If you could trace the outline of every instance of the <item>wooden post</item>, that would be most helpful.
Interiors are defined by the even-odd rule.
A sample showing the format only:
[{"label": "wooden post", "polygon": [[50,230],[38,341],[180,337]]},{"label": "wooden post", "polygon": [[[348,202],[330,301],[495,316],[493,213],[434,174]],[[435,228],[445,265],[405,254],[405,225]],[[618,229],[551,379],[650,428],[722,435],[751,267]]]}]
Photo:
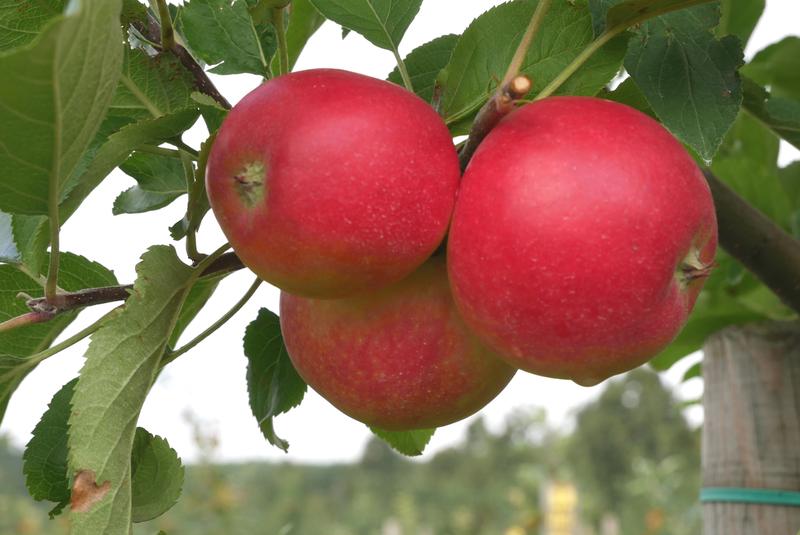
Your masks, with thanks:
[{"label": "wooden post", "polygon": [[[704,349],[703,373],[705,385],[704,403],[705,415],[702,458],[704,487],[726,487],[759,488],[800,491],[800,323],[794,322],[744,326],[725,329],[708,339]],[[704,504],[704,535],[796,535],[800,530],[800,507],[718,502]]]}]

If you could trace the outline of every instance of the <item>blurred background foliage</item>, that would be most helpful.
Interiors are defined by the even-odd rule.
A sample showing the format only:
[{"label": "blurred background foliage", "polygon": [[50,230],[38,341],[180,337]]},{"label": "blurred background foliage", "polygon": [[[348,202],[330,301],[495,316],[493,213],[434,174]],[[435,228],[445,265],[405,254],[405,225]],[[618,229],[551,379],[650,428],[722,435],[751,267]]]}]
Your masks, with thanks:
[{"label": "blurred background foliage", "polygon": [[[566,533],[616,535],[692,535],[700,532],[700,511],[697,503],[700,467],[699,432],[687,425],[678,402],[653,372],[641,368],[609,383],[600,397],[577,412],[573,428],[556,430],[548,426],[544,410],[529,408],[513,413],[498,432],[489,431],[482,419],[475,420],[463,442],[422,462],[403,459],[375,437],[368,443],[358,463],[323,466],[257,462],[238,464],[213,463],[217,440],[195,422],[195,438],[203,453],[200,461],[187,467],[185,490],[179,503],[163,517],[135,526],[134,534],[173,534],[364,535],[549,535],[545,489],[556,482],[577,488],[577,516]],[[58,534],[68,532],[65,518],[47,519],[47,505],[33,503],[26,493],[21,468],[21,453],[4,441],[0,442],[0,534]]]}]

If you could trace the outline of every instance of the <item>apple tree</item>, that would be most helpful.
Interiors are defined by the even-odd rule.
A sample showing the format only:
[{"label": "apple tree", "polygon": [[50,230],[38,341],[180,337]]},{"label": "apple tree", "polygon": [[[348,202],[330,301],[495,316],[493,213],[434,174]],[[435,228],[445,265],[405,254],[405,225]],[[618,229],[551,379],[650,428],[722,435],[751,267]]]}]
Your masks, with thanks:
[{"label": "apple tree", "polygon": [[[303,233],[325,210],[298,216],[291,203],[324,190],[290,185],[324,176],[330,158],[343,158],[340,146],[372,118],[392,133],[380,146],[366,135],[363,166],[352,164],[349,182],[329,186],[344,198],[369,179],[400,172],[407,180],[383,191],[400,209],[382,213],[380,203],[360,202],[354,217],[378,217],[396,226],[406,224],[411,210],[432,220],[426,228],[373,237],[368,231],[351,240],[377,249],[388,243],[409,252],[402,269],[369,250],[332,276],[322,268],[312,275],[322,294],[372,280],[397,282],[432,254],[435,259],[391,296],[374,287],[360,297],[317,302],[286,296],[287,321],[263,308],[243,334],[250,406],[266,442],[287,449],[272,420],[301,403],[309,381],[339,380],[326,398],[371,426],[375,434],[406,455],[420,455],[436,427],[480,409],[514,374],[507,364],[481,361],[488,352],[454,310],[444,266],[444,237],[461,168],[505,189],[512,180],[493,173],[490,151],[512,153],[520,138],[511,125],[525,115],[556,118],[555,96],[595,97],[577,122],[525,138],[532,151],[558,133],[564,160],[530,160],[526,165],[573,166],[597,152],[622,153],[659,155],[623,121],[593,138],[584,132],[608,109],[623,109],[656,130],[671,132],[667,144],[697,176],[682,208],[712,197],[720,246],[714,259],[695,258],[681,273],[695,307],[682,331],[683,316],[649,353],[637,352],[621,365],[583,371],[591,383],[647,361],[661,371],[708,343],[707,397],[706,445],[729,439],[735,423],[748,419],[752,434],[783,432],[772,458],[785,463],[780,481],[754,478],[768,496],[741,498],[743,483],[711,477],[717,490],[739,491],[739,500],[718,493],[707,519],[708,533],[746,533],[729,502],[778,508],[787,526],[800,521],[789,506],[800,484],[796,466],[799,407],[785,393],[800,388],[797,317],[800,306],[800,161],[780,168],[777,154],[782,140],[800,149],[800,81],[797,76],[798,37],[787,38],[764,49],[745,65],[742,50],[762,13],[765,0],[510,0],[479,15],[460,35],[445,34],[402,56],[397,48],[423,0],[149,0],[11,0],[0,8],[0,420],[16,388],[38,364],[89,336],[91,340],[79,377],[67,377],[37,425],[23,457],[30,497],[54,503],[51,515],[67,514],[74,534],[128,534],[132,524],[158,517],[179,499],[184,467],[167,440],[137,426],[138,415],[154,382],[169,363],[197,347],[246,303],[285,255],[285,286],[301,288],[318,260],[339,255],[337,241],[319,239],[307,250]],[[109,207],[116,214],[147,214],[185,197],[186,215],[169,228],[173,243],[156,243],[142,253],[135,281],[118,281],[100,258],[89,259],[59,248],[59,231],[109,173],[119,168],[137,181]],[[323,23],[340,25],[396,58],[397,66],[383,81],[357,82],[338,93],[361,99],[358,114],[341,107],[339,129],[315,127],[315,105],[336,94],[320,90],[299,106],[296,96],[331,81],[289,74],[308,40]],[[420,396],[396,383],[390,416],[368,405],[370,388],[385,377],[385,370],[366,368],[378,349],[403,360],[402,328],[367,347],[347,344],[397,308],[413,319],[416,344],[460,346],[468,364],[448,362],[416,384]],[[260,136],[271,147],[297,135],[281,149],[304,157],[285,188],[264,189],[265,166],[254,160],[232,171],[238,188],[227,202],[214,181],[230,147]],[[239,111],[213,84],[216,76],[251,73],[267,82],[252,94],[293,86],[273,115]],[[190,341],[181,336],[226,276],[246,266],[259,275],[237,304]],[[289,207],[269,224],[271,243],[252,252],[236,238],[235,201],[254,206],[271,194]],[[753,394],[733,423],[719,409],[730,394],[711,373],[728,361],[738,363],[738,380],[768,381],[774,395]],[[459,225],[452,228],[463,266],[495,252],[481,225]],[[623,290],[653,258],[645,254],[635,266],[599,275],[593,286]],[[65,339],[59,335],[87,306],[118,303],[109,313]],[[217,220],[231,240],[212,251],[198,251],[197,230]],[[514,263],[460,278],[479,281],[514,278]],[[299,355],[322,350],[343,353],[342,361],[325,369]],[[181,136],[198,121],[206,128],[208,140],[193,148]],[[547,305],[591,303],[591,297],[552,293]],[[616,194],[612,174],[597,173],[596,194]],[[665,251],[684,221],[663,222]],[[642,334],[613,316],[606,324],[633,338]],[[472,211],[503,225],[490,201]],[[581,330],[583,346],[597,346],[604,333]],[[514,256],[555,258],[555,250],[513,251]],[[664,185],[681,178],[654,158]],[[433,400],[441,411],[417,417],[418,404]],[[655,196],[644,206],[654,219],[665,215]],[[450,181],[443,186],[424,175],[440,167]],[[414,114],[386,110],[413,97]],[[364,391],[354,397],[352,377],[366,376]],[[436,396],[449,388],[458,399],[449,407]],[[554,364],[530,371],[566,377]],[[413,170],[397,157],[420,151]],[[440,386],[468,368],[463,384]],[[570,353],[552,337],[546,351]],[[611,255],[617,249],[587,242],[586,246]],[[575,242],[565,249],[573,257],[584,248]],[[595,209],[574,199],[582,215]],[[726,460],[737,467],[746,461],[735,456]],[[635,207],[618,202],[619,215]],[[759,371],[770,361],[768,378]],[[643,294],[632,290],[630,304]]]}]

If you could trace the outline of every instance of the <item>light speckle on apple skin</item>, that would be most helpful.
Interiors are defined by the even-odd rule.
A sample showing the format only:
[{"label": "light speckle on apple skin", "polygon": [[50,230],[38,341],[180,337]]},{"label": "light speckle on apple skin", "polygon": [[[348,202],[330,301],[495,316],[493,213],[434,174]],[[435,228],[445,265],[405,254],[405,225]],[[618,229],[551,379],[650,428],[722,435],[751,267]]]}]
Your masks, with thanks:
[{"label": "light speckle on apple skin", "polygon": [[[212,147],[207,168],[206,182],[211,207],[232,247],[245,265],[265,280],[294,294],[330,298],[373,289],[399,281],[424,262],[440,244],[449,225],[460,175],[457,154],[446,126],[431,106],[398,85],[356,74],[332,69],[315,69],[282,76],[259,86],[234,107],[225,120]],[[249,162],[262,162],[267,171],[263,201],[247,207],[234,176]]]},{"label": "light speckle on apple skin", "polygon": [[475,413],[497,395],[508,383],[516,370],[498,358],[464,324],[455,308],[448,284],[444,259],[439,256],[431,259],[408,278],[383,290],[358,297],[333,300],[308,299],[281,293],[281,326],[288,353],[297,371],[312,388],[346,414],[367,424],[389,430],[421,429],[446,425]]},{"label": "light speckle on apple skin", "polygon": [[571,379],[581,384],[592,384],[642,364],[661,350],[676,336],[688,317],[703,281],[683,287],[674,273],[693,248],[704,265],[713,262],[717,239],[715,214],[710,192],[698,167],[676,139],[654,120],[627,106],[590,97],[553,97],[524,106],[505,118],[480,145],[463,177],[448,241],[449,275],[457,304],[467,324],[511,364],[540,375]]}]

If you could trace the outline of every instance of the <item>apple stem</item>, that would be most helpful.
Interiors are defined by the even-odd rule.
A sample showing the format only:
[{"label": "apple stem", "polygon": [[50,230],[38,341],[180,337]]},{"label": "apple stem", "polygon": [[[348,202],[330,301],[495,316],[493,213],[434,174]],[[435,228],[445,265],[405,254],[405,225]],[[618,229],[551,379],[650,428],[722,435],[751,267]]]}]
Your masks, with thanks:
[{"label": "apple stem", "polygon": [[463,172],[478,146],[499,121],[514,109],[516,101],[528,93],[532,86],[531,80],[526,75],[519,75],[503,85],[481,109],[472,125],[469,136],[458,155]]},{"label": "apple stem", "polygon": [[681,284],[686,288],[696,281],[704,279],[710,276],[711,272],[717,267],[716,263],[710,263],[712,264],[705,265],[701,267],[697,267],[686,264],[683,264],[680,269],[680,276]]}]

